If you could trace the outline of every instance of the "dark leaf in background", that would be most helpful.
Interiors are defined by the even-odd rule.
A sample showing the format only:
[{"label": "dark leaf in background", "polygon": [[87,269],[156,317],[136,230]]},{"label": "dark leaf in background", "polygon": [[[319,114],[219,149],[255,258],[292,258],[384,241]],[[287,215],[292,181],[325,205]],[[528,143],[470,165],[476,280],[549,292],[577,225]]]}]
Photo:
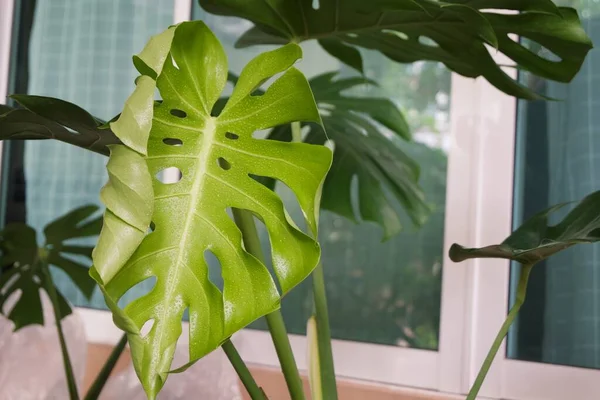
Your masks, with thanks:
[{"label": "dark leaf in background", "polygon": [[[2,270],[0,277],[0,311],[15,323],[15,331],[30,324],[45,324],[39,289],[44,289],[44,281],[46,277],[40,264],[40,257],[47,257],[48,264],[63,270],[86,297],[90,298],[95,287],[95,283],[88,274],[88,266],[69,258],[69,255],[83,255],[91,258],[92,247],[68,244],[68,240],[98,235],[101,228],[101,218],[89,218],[98,211],[98,206],[91,205],[76,209],[48,224],[44,230],[46,241],[44,247],[40,248],[37,242],[35,229],[24,224],[8,224],[0,233],[0,266]],[[60,319],[71,313],[71,309],[64,297],[57,291],[60,309]],[[15,303],[8,309],[6,302],[14,294],[18,296]]]},{"label": "dark leaf in background", "polygon": [[[541,77],[562,82],[569,82],[579,70],[588,51],[593,45],[583,30],[575,9],[555,6],[551,0],[450,0],[444,1],[422,0],[320,0],[318,8],[313,8],[313,0],[286,1],[258,0],[199,0],[200,5],[209,13],[245,18],[257,24],[239,39],[237,46],[242,47],[261,44],[278,44],[317,39],[326,51],[360,72],[362,64],[356,46],[376,50],[396,62],[409,63],[422,60],[442,62],[454,72],[473,78],[482,76],[499,89],[510,95],[531,99],[540,97],[505,73],[492,57],[496,51],[505,54],[521,68]],[[526,38],[544,47],[560,59],[556,61],[545,58],[510,38],[511,34]],[[498,13],[499,10],[517,11],[521,13]]]},{"label": "dark leaf in background", "polygon": [[[360,77],[336,78],[336,73],[326,73],[310,80],[311,87],[320,110],[326,133],[316,124],[311,124],[305,142],[322,145],[329,137],[334,143],[334,160],[323,189],[321,206],[326,209],[354,221],[358,220],[352,198],[352,183],[355,176],[358,181],[358,212],[360,219],[374,222],[383,227],[385,240],[402,230],[399,218],[386,191],[400,203],[415,225],[422,225],[431,211],[418,184],[420,166],[401,149],[402,140],[410,140],[409,127],[397,106],[389,99],[374,97],[359,97],[342,93],[360,85],[376,83]],[[271,132],[269,139],[291,141],[290,125],[278,127]],[[383,126],[391,132],[391,137],[386,136]]]},{"label": "dark leaf in background", "polygon": [[78,106],[62,100],[48,97],[25,95],[13,95],[12,98],[24,107],[24,109],[17,109],[2,105],[0,109],[0,140],[13,139],[55,139],[105,155],[109,155],[107,145],[121,143],[111,130],[106,127],[103,121],[97,119]]},{"label": "dark leaf in background", "polygon": [[501,244],[471,249],[455,244],[450,248],[450,257],[453,261],[458,262],[473,258],[503,258],[517,261],[523,264],[532,264],[543,260],[560,251],[580,243],[592,243],[600,241],[600,190],[589,195],[584,199],[557,225],[549,225],[548,219],[550,214],[565,206],[566,204],[557,205],[535,215],[526,221]]}]

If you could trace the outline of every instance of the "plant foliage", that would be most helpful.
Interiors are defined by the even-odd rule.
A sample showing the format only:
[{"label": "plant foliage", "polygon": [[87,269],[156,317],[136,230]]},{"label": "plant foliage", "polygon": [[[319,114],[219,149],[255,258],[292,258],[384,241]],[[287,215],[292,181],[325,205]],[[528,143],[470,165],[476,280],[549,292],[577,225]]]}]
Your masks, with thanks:
[{"label": "plant foliage", "polygon": [[592,243],[600,240],[600,190],[587,196],[556,225],[550,225],[548,220],[550,215],[568,204],[564,203],[549,208],[535,215],[529,219],[505,240],[501,244],[488,246],[480,248],[465,248],[457,244],[453,245],[450,250],[450,257],[453,261],[458,262],[473,258],[501,258],[513,260],[525,264],[533,264],[541,261],[560,251],[580,243]]},{"label": "plant foliage", "polygon": [[[362,59],[358,48],[375,49],[394,61],[405,63],[426,60],[442,62],[454,72],[473,78],[482,76],[499,89],[511,95],[527,98],[539,97],[506,74],[493,58],[494,48],[506,55],[520,67],[542,77],[562,82],[569,82],[578,71],[592,45],[580,24],[575,9],[555,6],[551,0],[347,0],[319,0],[315,9],[313,0],[303,0],[291,2],[268,0],[199,0],[200,5],[207,11],[215,14],[241,17],[254,22],[256,26],[247,31],[237,42],[238,47],[260,44],[278,44],[316,39],[326,51],[357,70],[362,71]],[[512,34],[528,39],[543,46],[560,59],[559,61],[542,57],[511,38]],[[505,13],[506,10],[519,13]]]},{"label": "plant foliage", "polygon": [[[317,76],[309,81],[321,113],[324,129],[317,124],[307,124],[309,129],[304,141],[313,144],[324,144],[328,138],[334,142],[334,154],[333,163],[323,188],[322,207],[356,222],[357,218],[353,201],[353,178],[358,180],[358,213],[361,219],[374,222],[382,226],[385,239],[397,234],[402,228],[397,214],[385,191],[391,194],[403,207],[416,225],[423,224],[431,211],[424,199],[424,195],[418,184],[420,166],[401,149],[402,141],[411,139],[409,128],[401,112],[391,100],[385,98],[352,96],[343,92],[364,84],[375,85],[373,81],[358,77],[340,78],[334,72]],[[288,124],[273,129],[268,138],[291,142],[292,133]],[[387,128],[394,136],[386,136],[382,127]]]},{"label": "plant foliage", "polygon": [[105,155],[109,154],[108,145],[120,143],[119,139],[114,135],[112,131],[106,128],[105,122],[94,117],[78,106],[69,102],[55,98],[30,95],[13,95],[9,96],[23,107],[19,109],[6,106],[0,106],[0,140],[12,139],[23,140],[55,139]]},{"label": "plant foliage", "polygon": [[549,225],[549,215],[567,204],[562,204],[552,207],[533,216],[500,244],[479,248],[465,248],[455,243],[450,250],[450,257],[453,261],[458,262],[473,258],[502,258],[517,261],[522,264],[516,291],[515,301],[508,314],[495,339],[468,395],[466,400],[475,400],[497,352],[502,342],[525,300],[529,276],[534,265],[558,252],[580,243],[592,243],[600,241],[600,190],[587,196],[556,225]]},{"label": "plant foliage", "polygon": [[[97,206],[90,205],[79,208],[70,212],[47,225],[44,230],[45,242],[41,248],[38,244],[35,229],[24,224],[14,223],[6,225],[0,233],[0,265],[3,270],[0,276],[0,309],[15,325],[15,330],[33,324],[44,324],[44,318],[40,290],[45,288],[47,278],[43,266],[48,264],[63,270],[84,295],[89,299],[95,287],[95,283],[88,275],[88,266],[70,257],[84,256],[91,258],[92,247],[72,244],[72,240],[99,235],[102,222],[101,218],[89,218],[99,210]],[[71,308],[63,296],[57,291],[59,303],[59,317],[63,318],[71,313]],[[16,302],[10,305],[5,302],[13,295],[17,295]]]},{"label": "plant foliage", "polygon": [[[235,332],[254,320],[278,308],[280,296],[267,267],[243,248],[241,233],[227,213],[229,208],[249,210],[264,223],[271,239],[273,269],[284,295],[310,273],[319,261],[320,249],[316,240],[321,189],[331,162],[331,151],[325,147],[301,143],[287,143],[253,138],[253,132],[296,121],[321,122],[308,82],[293,65],[301,56],[301,47],[293,44],[259,55],[244,68],[229,100],[219,115],[210,115],[227,82],[227,58],[219,42],[203,22],[186,22],[170,29],[172,41],[154,38],[136,59],[135,65],[142,75],[119,120],[110,124],[111,128],[124,144],[112,146],[108,165],[109,181],[102,191],[102,200],[107,207],[102,233],[93,254],[94,266],[92,273],[100,285],[118,326],[127,331],[135,368],[149,397],[154,398],[164,383],[171,364],[176,342],[181,333],[181,320],[185,310],[189,311],[190,363],[177,369],[182,370],[217,347]],[[282,181],[294,192],[303,211],[310,233],[301,232],[289,217],[280,198],[258,181],[256,177],[268,177]],[[117,302],[132,286],[153,277],[156,283],[150,291],[121,309]],[[222,293],[209,279],[205,252],[212,252],[219,260],[224,284]],[[173,166],[181,172],[181,180],[167,185],[155,177],[162,171]],[[266,81],[281,73],[263,94],[255,94],[256,89]],[[153,81],[159,89],[163,102],[153,102]],[[147,333],[141,334],[144,324],[152,324]],[[150,66],[148,60],[163,60]],[[151,221],[155,228],[147,234]]]}]

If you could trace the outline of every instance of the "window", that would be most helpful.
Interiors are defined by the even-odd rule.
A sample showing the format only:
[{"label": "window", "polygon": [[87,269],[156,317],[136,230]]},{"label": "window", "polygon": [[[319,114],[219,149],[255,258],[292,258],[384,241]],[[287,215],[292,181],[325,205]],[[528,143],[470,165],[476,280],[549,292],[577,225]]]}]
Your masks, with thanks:
[{"label": "window", "polygon": [[[534,81],[549,95],[567,98],[566,103],[517,102],[482,81],[453,76],[437,64],[396,65],[376,53],[364,52],[366,75],[381,83],[381,88],[357,87],[355,96],[387,96],[404,109],[417,143],[400,145],[423,166],[420,181],[436,210],[423,228],[414,230],[398,206],[405,231],[383,244],[381,228],[369,223],[357,225],[326,211],[321,215],[321,236],[337,372],[344,377],[435,390],[447,393],[466,393],[506,312],[511,287],[508,263],[500,260],[476,260],[453,265],[445,255],[453,241],[474,246],[498,243],[510,233],[512,226],[543,207],[564,200],[577,200],[600,185],[594,174],[597,144],[592,135],[596,121],[593,68],[599,56],[593,50],[579,77],[569,86]],[[202,19],[216,32],[226,49],[234,73],[263,48],[234,49],[234,40],[252,25],[245,21],[205,14],[192,0],[148,4],[142,1],[90,0],[73,3],[63,0],[38,0],[34,16],[27,1],[16,2],[10,80],[4,64],[0,64],[0,94],[8,81],[12,90],[57,97],[79,104],[98,117],[108,119],[115,115],[132,89],[135,75],[130,56],[141,49],[147,38],[176,21],[191,18]],[[534,271],[528,300],[505,351],[499,354],[481,395],[519,400],[586,398],[593,388],[600,389],[600,375],[596,370],[569,367],[599,367],[597,288],[595,261],[599,246],[569,252]],[[104,158],[60,143],[35,141],[4,146],[3,192],[6,220],[25,220],[39,229],[50,220],[79,205],[98,202],[98,190],[106,181]],[[305,323],[311,311],[310,282],[305,282],[285,297],[283,311],[300,367],[305,368]],[[89,303],[64,281],[61,288],[84,315],[90,340],[114,342],[120,337],[99,293]],[[277,357],[261,320],[236,336],[242,356],[251,362],[277,366]],[[304,61],[298,66],[310,77],[336,69],[344,77],[354,73],[321,51],[315,43],[306,43]],[[0,61],[8,51],[12,1],[0,4]],[[599,29],[591,7],[585,25],[591,35]],[[569,146],[563,146],[561,134],[569,134]],[[185,329],[180,345],[189,340]],[[550,287],[559,281],[561,289]],[[31,42],[26,38],[31,26]]]},{"label": "window", "polygon": [[[520,105],[517,120],[517,161],[520,165],[516,173],[515,206],[515,223],[533,213],[558,203],[577,201],[600,188],[600,115],[597,110],[600,103],[600,76],[598,70],[600,55],[597,50],[593,50],[577,77],[568,85],[544,81],[532,82],[548,96],[564,100],[560,102],[531,102]],[[600,369],[600,246],[578,246],[556,255],[535,269],[531,278],[529,297],[509,347],[509,356],[516,359]],[[600,39],[600,8],[592,1],[583,1],[578,7],[581,12],[584,27],[593,41]],[[568,212],[569,206],[554,215],[556,221]]]}]

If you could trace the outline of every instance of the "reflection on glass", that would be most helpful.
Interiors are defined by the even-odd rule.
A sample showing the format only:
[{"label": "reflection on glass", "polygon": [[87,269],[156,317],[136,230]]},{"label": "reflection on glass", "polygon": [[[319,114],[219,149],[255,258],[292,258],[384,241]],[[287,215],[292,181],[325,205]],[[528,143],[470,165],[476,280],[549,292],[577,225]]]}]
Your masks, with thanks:
[{"label": "reflection on glass", "polygon": [[[600,86],[600,52],[593,48],[577,77],[568,85],[532,79],[529,75],[523,76],[524,81],[549,97],[564,100],[557,102],[520,102],[518,111],[516,180],[515,195],[515,223],[519,224],[525,219],[548,206],[569,201],[579,201],[592,192],[600,189]],[[594,368],[600,368],[600,245],[586,245],[571,248],[538,265],[533,271],[526,301],[517,324],[509,340],[508,356],[517,359]],[[600,8],[597,1],[578,0],[566,2],[579,10],[583,25],[593,42],[600,42]],[[571,209],[567,207],[554,215],[550,223],[555,223]]]},{"label": "reflection on glass", "polygon": [[[333,338],[429,349],[437,349],[440,310],[441,268],[443,256],[443,239],[447,154],[449,145],[448,120],[450,74],[442,65],[430,63],[402,65],[391,62],[376,52],[363,51],[365,75],[379,82],[380,88],[364,86],[355,89],[351,95],[388,97],[401,107],[410,124],[417,143],[408,144],[390,135],[390,145],[399,145],[421,165],[421,182],[429,202],[435,207],[435,211],[427,223],[420,229],[413,228],[400,206],[396,206],[404,226],[403,232],[382,244],[382,229],[371,223],[355,224],[326,210],[321,213],[319,238],[321,243]],[[235,39],[252,25],[244,20],[209,15],[196,8],[194,18],[204,20],[215,32],[226,48],[231,70],[238,73],[247,61],[268,46],[234,49]],[[289,333],[306,334],[306,322],[313,310],[310,278],[286,296],[282,307]],[[304,55],[299,67],[308,77],[339,69],[341,77],[356,74],[321,50],[315,42],[303,43]],[[296,221],[301,218],[294,196],[285,188],[278,187],[278,191],[292,210],[292,215]],[[263,231],[264,252],[268,255],[268,235]],[[266,329],[264,321],[256,321],[252,328]]]}]

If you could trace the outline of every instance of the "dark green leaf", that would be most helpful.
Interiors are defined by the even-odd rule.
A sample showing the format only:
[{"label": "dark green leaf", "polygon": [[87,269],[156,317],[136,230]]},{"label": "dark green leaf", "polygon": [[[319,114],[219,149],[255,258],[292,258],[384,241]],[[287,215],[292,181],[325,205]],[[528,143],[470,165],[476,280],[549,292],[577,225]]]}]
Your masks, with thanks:
[{"label": "dark green leaf", "polygon": [[327,53],[340,60],[345,64],[350,66],[359,72],[363,74],[363,66],[362,57],[359,51],[355,47],[349,46],[338,40],[327,38],[319,40],[319,43]]},{"label": "dark green leaf", "polygon": [[[31,324],[44,324],[44,319],[39,290],[44,289],[45,274],[41,266],[44,261],[63,270],[86,297],[90,297],[95,287],[95,283],[88,274],[88,266],[72,260],[63,255],[86,256],[91,259],[91,247],[65,244],[65,241],[97,235],[101,227],[101,219],[88,220],[98,210],[98,206],[85,206],[70,212],[47,225],[45,229],[46,245],[40,249],[36,239],[36,230],[24,224],[8,224],[0,233],[0,248],[1,254],[0,265],[2,272],[0,279],[0,308],[15,324],[15,330]],[[58,292],[60,319],[71,313],[71,309],[64,297]],[[3,308],[9,296],[17,291],[21,292],[15,303],[8,309]]]},{"label": "dark green leaf", "polygon": [[110,129],[101,129],[104,122],[93,117],[83,109],[71,103],[58,99],[40,96],[18,95],[12,95],[14,99],[26,108],[24,109],[16,109],[6,106],[0,109],[0,140],[15,139],[19,140],[55,139],[108,156],[108,145],[121,143]]},{"label": "dark green leaf", "polygon": [[93,279],[89,276],[89,272],[88,270],[89,266],[83,265],[61,255],[56,252],[50,252],[48,258],[48,262],[52,265],[59,268],[64,271],[86,297],[86,298],[90,299],[96,285]]},{"label": "dark green leaf", "polygon": [[504,241],[500,244],[479,248],[465,248],[457,244],[453,245],[450,250],[450,257],[453,261],[458,262],[473,258],[503,258],[517,261],[524,264],[531,264],[545,259],[560,251],[580,243],[592,243],[600,241],[600,190],[586,197],[556,225],[549,225],[549,215],[566,205],[562,204],[550,208],[537,214],[528,220]]},{"label": "dark green leaf", "polygon": [[[459,74],[473,78],[482,76],[499,89],[511,95],[531,99],[539,97],[505,73],[496,63],[486,45],[494,47],[514,61],[519,67],[542,77],[562,82],[569,82],[579,70],[588,51],[593,47],[582,27],[575,10],[555,6],[551,0],[452,0],[444,1],[422,0],[320,0],[318,9],[313,9],[312,0],[302,0],[293,2],[256,0],[198,0],[205,10],[214,14],[242,17],[257,24],[239,39],[237,45],[278,44],[288,41],[298,42],[317,38],[331,54],[355,68],[358,58],[340,47],[347,45],[377,50],[394,61],[406,63],[422,60],[438,61]],[[560,58],[560,62],[547,59],[509,38],[510,33],[540,44]],[[499,10],[519,11],[523,14],[496,12]],[[334,42],[338,43],[336,51],[331,51]]]},{"label": "dark green leaf", "polygon": [[48,224],[44,229],[47,244],[58,245],[62,242],[71,239],[98,235],[102,225],[102,218],[98,217],[93,219],[88,219],[100,209],[95,205],[87,205],[71,211]]},{"label": "dark green leaf", "polygon": [[[357,221],[351,195],[352,180],[355,176],[358,181],[358,210],[360,218],[382,225],[385,240],[401,230],[400,221],[384,188],[404,207],[414,224],[419,225],[423,223],[431,211],[418,184],[419,168],[416,162],[406,155],[401,146],[403,140],[409,140],[411,136],[408,125],[399,109],[389,99],[349,96],[342,92],[362,84],[374,84],[374,82],[358,77],[335,79],[335,73],[327,73],[311,79],[310,83],[317,103],[321,112],[326,135],[318,125],[310,125],[310,130],[305,140],[309,143],[322,144],[329,138],[334,142],[334,160],[323,189],[321,206],[353,221]],[[290,126],[280,126],[271,132],[270,139],[291,141]],[[382,127],[375,122],[389,129],[395,136],[389,137],[384,134]],[[274,182],[266,182],[267,186],[272,187]]]}]

